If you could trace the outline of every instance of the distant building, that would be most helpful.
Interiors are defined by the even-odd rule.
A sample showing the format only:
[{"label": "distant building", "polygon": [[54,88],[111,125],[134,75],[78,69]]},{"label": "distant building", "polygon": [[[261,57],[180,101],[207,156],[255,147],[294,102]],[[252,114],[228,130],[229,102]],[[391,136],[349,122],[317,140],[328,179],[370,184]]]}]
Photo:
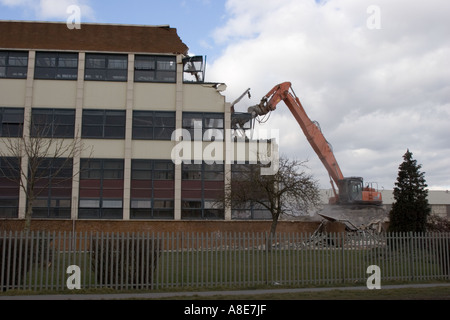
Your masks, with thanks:
[{"label": "distant building", "polygon": [[[438,216],[450,219],[450,191],[442,191],[430,190],[428,194],[428,200],[432,210],[432,214],[438,215]],[[394,202],[393,190],[383,190],[382,193],[384,207],[389,212]],[[326,204],[328,203],[328,199],[332,194],[332,190],[322,190],[322,203]]]}]

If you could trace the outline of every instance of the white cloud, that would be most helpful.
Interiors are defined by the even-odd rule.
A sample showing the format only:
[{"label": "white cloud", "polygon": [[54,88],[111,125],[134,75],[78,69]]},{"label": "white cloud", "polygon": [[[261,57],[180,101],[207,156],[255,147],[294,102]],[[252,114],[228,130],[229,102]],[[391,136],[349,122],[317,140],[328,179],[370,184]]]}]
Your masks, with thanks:
[{"label": "white cloud", "polygon": [[[330,0],[319,4],[312,0],[253,0],[247,1],[227,0],[227,22],[215,31],[216,42],[225,47],[223,55],[208,67],[207,80],[228,83],[227,100],[232,101],[248,88],[252,88],[252,101],[244,100],[238,105],[238,111],[245,111],[250,104],[256,104],[274,85],[289,80],[311,119],[319,121],[326,137],[334,146],[335,153],[345,175],[359,175],[378,182],[387,189],[393,188],[403,155],[409,147],[418,162],[423,164],[428,184],[434,187],[450,188],[450,166],[444,165],[450,161],[450,141],[448,137],[450,122],[450,42],[448,36],[450,21],[446,16],[450,9],[450,2],[444,0],[416,1],[398,0],[394,1],[384,0]],[[265,126],[279,128],[281,134],[280,151],[301,159],[308,157],[313,171],[320,179],[323,186],[329,185],[325,170],[307,142],[287,108],[281,103]],[[371,30],[367,27],[368,7],[374,3],[380,8],[381,30]]]},{"label": "white cloud", "polygon": [[16,7],[33,16],[34,18],[42,20],[59,19],[66,21],[70,15],[67,11],[67,8],[73,5],[79,6],[81,10],[81,20],[94,19],[94,12],[88,1],[90,0],[0,0],[1,5],[12,7]]}]

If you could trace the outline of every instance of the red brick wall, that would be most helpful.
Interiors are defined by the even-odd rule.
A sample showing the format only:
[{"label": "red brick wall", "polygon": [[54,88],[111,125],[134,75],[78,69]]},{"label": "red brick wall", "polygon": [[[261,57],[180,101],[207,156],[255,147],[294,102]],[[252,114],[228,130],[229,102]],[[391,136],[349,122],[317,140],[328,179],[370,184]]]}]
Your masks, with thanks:
[{"label": "red brick wall", "polygon": [[[202,233],[223,232],[270,232],[271,221],[117,221],[79,220],[75,221],[69,220],[32,220],[31,229],[36,231],[87,232],[154,232],[196,232]],[[318,227],[321,222],[282,221],[278,221],[277,232],[284,233],[313,233]],[[0,220],[0,231],[19,231],[23,230],[24,220]]]}]

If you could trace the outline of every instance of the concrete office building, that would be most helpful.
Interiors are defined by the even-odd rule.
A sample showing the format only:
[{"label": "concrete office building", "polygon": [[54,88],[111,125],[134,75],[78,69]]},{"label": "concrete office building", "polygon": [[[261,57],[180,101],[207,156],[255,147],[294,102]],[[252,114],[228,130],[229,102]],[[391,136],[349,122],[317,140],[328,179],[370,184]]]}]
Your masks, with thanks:
[{"label": "concrete office building", "polygon": [[[175,129],[182,129],[193,135],[200,129],[203,134],[202,151],[212,142],[215,136],[225,136],[226,130],[231,128],[232,112],[222,93],[227,87],[222,83],[204,83],[202,57],[188,57],[188,48],[170,26],[144,26],[93,24],[82,24],[82,29],[70,29],[63,23],[0,21],[0,147],[5,148],[5,140],[19,136],[34,137],[36,129],[51,124],[45,134],[47,138],[73,140],[80,137],[83,148],[82,152],[71,160],[71,166],[52,177],[48,187],[42,187],[33,207],[33,218],[46,219],[143,220],[196,220],[271,219],[267,212],[234,212],[213,205],[217,196],[224,192],[224,183],[231,177],[232,161],[228,161],[229,147],[223,144],[223,162],[206,163],[204,152],[192,150],[192,156],[196,161],[189,164],[174,164],[173,153],[178,142],[171,139]],[[26,195],[17,184],[13,184],[3,176],[0,180],[0,218],[24,219],[26,207]],[[27,159],[23,156],[21,164],[22,170],[27,170]],[[52,183],[69,177],[69,182]],[[81,174],[75,178],[70,177],[81,169]],[[58,167],[57,160],[47,170]],[[5,166],[5,161],[0,160],[0,166]]]}]

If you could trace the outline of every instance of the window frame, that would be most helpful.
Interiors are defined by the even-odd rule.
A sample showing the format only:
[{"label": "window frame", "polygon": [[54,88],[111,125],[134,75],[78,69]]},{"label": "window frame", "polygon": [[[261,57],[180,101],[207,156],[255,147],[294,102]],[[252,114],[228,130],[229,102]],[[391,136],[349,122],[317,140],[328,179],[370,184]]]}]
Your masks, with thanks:
[{"label": "window frame", "polygon": [[[120,140],[124,140],[126,136],[126,110],[92,109],[84,109],[82,117],[82,135],[81,133],[83,139],[97,139]],[[121,117],[119,124],[111,123],[108,124],[108,117]],[[88,133],[88,129],[94,129],[101,130],[101,135]],[[101,118],[101,123],[93,121],[92,120],[88,121],[88,116]],[[109,134],[110,131],[114,134]],[[118,131],[119,134],[115,135]]]},{"label": "window frame", "polygon": [[[88,159],[82,158],[80,162],[80,175],[79,202],[78,218],[88,220],[99,219],[103,220],[108,219],[119,220],[123,220],[124,196],[124,187],[125,161],[122,159]],[[82,188],[83,183],[92,183],[88,181],[98,181],[100,185],[99,196],[97,197],[81,195]],[[121,189],[112,189],[109,187],[105,187],[105,181],[122,181]],[[121,190],[121,198],[112,196],[105,196],[105,191],[117,190]],[[112,203],[107,206],[106,203]],[[114,202],[117,205],[112,205]]]},{"label": "window frame", "polygon": [[[18,218],[18,212],[20,193],[20,169],[21,159],[13,157],[0,157],[0,219],[8,218],[12,218],[14,219]],[[14,168],[19,168],[17,170]]]},{"label": "window frame", "polygon": [[[176,56],[152,55],[135,55],[134,78],[134,82],[147,83],[177,83],[177,63]],[[142,61],[143,62],[153,63],[153,67],[140,67],[138,63]],[[164,69],[160,64],[173,64],[173,69]],[[160,75],[164,75],[162,74],[172,75],[171,77],[167,77],[167,80],[161,79]]]},{"label": "window frame", "polygon": [[[172,111],[155,111],[133,110],[133,119],[132,140],[170,141],[172,140],[172,135],[176,128],[176,112]],[[151,124],[141,124],[138,122],[144,122],[143,117],[151,118]],[[164,123],[166,121],[172,121],[167,127]],[[166,132],[162,135],[156,133],[161,131],[162,132]],[[163,118],[165,121],[157,121]]]},{"label": "window frame", "polygon": [[[224,208],[213,208],[210,203],[215,203],[217,199],[207,197],[206,193],[215,192],[220,189],[208,188],[216,183],[220,183],[225,193],[225,164],[221,163],[209,164],[204,161],[200,164],[193,163],[183,164],[182,169],[182,180],[181,217],[182,220],[221,220],[225,219],[225,212]],[[188,191],[191,186],[201,191],[201,198],[195,198],[183,196],[184,191]],[[210,173],[216,173],[216,178],[210,178],[213,177]],[[193,204],[198,204],[192,208]]]},{"label": "window frame", "polygon": [[[240,207],[235,206],[232,202],[231,208],[232,220],[271,220],[272,216],[269,210],[258,203],[252,202],[254,201],[250,201]],[[235,163],[231,164],[231,183],[236,180],[241,176],[245,177],[248,174],[253,174],[254,170],[259,170],[260,166],[253,164],[248,161],[243,162],[245,163]]]},{"label": "window frame", "polygon": [[[30,133],[32,137],[52,138],[71,139],[75,137],[75,125],[76,109],[46,108],[32,108],[31,122]],[[48,130],[39,132],[39,135],[36,131],[40,123],[36,125],[36,121],[39,116],[48,117],[43,122],[44,126],[49,125]],[[70,118],[70,123],[64,123],[64,121],[59,123],[58,118],[61,120],[60,116]],[[68,128],[67,133],[61,133],[60,128]]]},{"label": "window frame", "polygon": [[[182,128],[186,130],[190,133],[192,142],[193,141],[224,141],[225,123],[225,118],[224,113],[202,112],[183,112]],[[201,133],[202,135],[201,140],[198,139],[199,130],[198,123],[201,120]],[[213,120],[217,121],[217,120],[221,121],[221,125],[214,125],[210,122]]]},{"label": "window frame", "polygon": [[[48,219],[58,218],[59,219],[71,219],[71,214],[72,200],[71,196],[72,192],[73,170],[73,158],[43,158],[38,162],[38,166],[36,170],[36,175],[37,179],[36,184],[37,191],[36,195],[36,199],[33,205],[33,218]],[[67,196],[55,195],[55,191],[61,192],[62,188],[66,190]],[[48,181],[48,184],[41,185],[42,191],[39,192],[39,186],[44,180]],[[48,191],[45,193],[41,192],[43,191]]]},{"label": "window frame", "polygon": [[[28,75],[29,53],[28,51],[3,50],[2,50],[0,50],[0,79],[27,79]],[[17,54],[15,58],[24,59],[26,55],[26,64],[22,65],[12,64],[11,61],[11,57],[14,58],[14,54]],[[1,61],[2,56],[5,58],[3,64]],[[4,72],[2,75],[1,69],[4,68]],[[17,71],[11,71],[15,69]]]},{"label": "window frame", "polygon": [[[22,137],[23,135],[24,117],[24,113],[25,109],[23,108],[16,108],[0,107],[0,137],[10,137],[8,138],[17,137]],[[6,122],[5,119],[5,115],[14,115],[14,114],[18,115],[21,119],[21,121],[17,120],[17,122],[12,121],[12,119]],[[4,129],[12,125],[17,125],[17,129],[18,133],[17,135],[13,134],[12,135],[10,130],[6,130]]]},{"label": "window frame", "polygon": [[[79,53],[75,52],[56,52],[38,51],[36,53],[35,68],[34,79],[39,80],[53,80],[76,81],[78,78]],[[76,57],[76,66],[66,67],[68,66],[61,66],[60,64],[63,59],[70,59],[75,60]],[[39,62],[44,59],[54,59],[54,65],[46,66],[40,66]],[[62,72],[63,70],[71,72],[66,73]],[[44,57],[45,54],[48,57]],[[68,76],[70,77],[63,77]]]},{"label": "window frame", "polygon": [[[114,54],[92,53],[86,53],[85,61],[85,70],[84,81],[100,81],[123,82],[128,82],[128,54]],[[123,68],[114,67],[113,62],[116,58],[118,62],[119,61],[125,62],[125,67]],[[95,66],[96,63],[90,63],[97,59],[97,63],[103,60],[104,64],[99,66]],[[113,77],[120,77],[116,79]],[[121,58],[120,60],[117,58]]]},{"label": "window frame", "polygon": [[[203,161],[203,164],[189,163],[182,163],[182,181],[216,181],[225,182],[225,167],[224,163],[219,163],[209,164]],[[216,173],[216,178],[209,178],[213,176],[208,173]],[[193,176],[192,173],[198,174],[198,176]],[[217,170],[219,166],[221,170]]]},{"label": "window frame", "polygon": [[[175,165],[172,160],[137,159],[132,159],[131,168],[131,190],[129,206],[130,210],[130,218],[133,220],[152,220],[156,219],[169,220],[174,220],[175,196]],[[161,188],[156,187],[156,181],[161,182],[172,182],[172,195],[170,198],[166,197],[156,197],[157,192],[165,189],[165,187]],[[135,190],[144,190],[148,191],[148,197],[137,196],[133,195]],[[138,186],[134,187],[135,182]]]}]

